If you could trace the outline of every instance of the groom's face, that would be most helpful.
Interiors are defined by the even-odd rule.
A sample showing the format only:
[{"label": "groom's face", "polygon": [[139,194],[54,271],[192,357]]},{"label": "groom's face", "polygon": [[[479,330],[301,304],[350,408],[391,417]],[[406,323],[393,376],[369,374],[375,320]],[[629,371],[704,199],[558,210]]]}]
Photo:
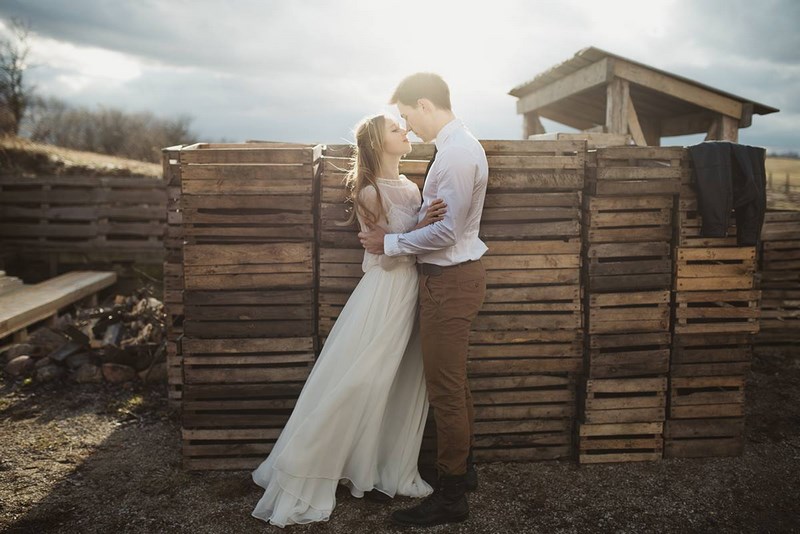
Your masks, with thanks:
[{"label": "groom's face", "polygon": [[412,132],[425,142],[430,142],[433,138],[430,134],[428,126],[428,118],[424,111],[423,106],[419,105],[415,107],[398,102],[397,104],[398,110],[401,116],[405,121],[405,126],[406,130]]}]

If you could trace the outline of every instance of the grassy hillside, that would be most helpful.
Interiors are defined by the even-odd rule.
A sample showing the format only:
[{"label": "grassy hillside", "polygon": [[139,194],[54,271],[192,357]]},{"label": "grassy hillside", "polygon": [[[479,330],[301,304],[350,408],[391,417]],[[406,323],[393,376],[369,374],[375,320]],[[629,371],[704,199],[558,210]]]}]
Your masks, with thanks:
[{"label": "grassy hillside", "polygon": [[46,175],[78,175],[133,176],[160,177],[162,172],[161,165],[94,153],[80,151],[36,143],[26,139],[6,136],[0,138],[0,174],[11,174],[27,176]]}]

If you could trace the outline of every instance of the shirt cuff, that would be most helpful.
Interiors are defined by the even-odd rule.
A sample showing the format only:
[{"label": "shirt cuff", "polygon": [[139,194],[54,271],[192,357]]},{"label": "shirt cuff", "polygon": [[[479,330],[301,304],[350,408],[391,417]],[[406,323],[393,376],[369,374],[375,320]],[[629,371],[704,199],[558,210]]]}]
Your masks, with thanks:
[{"label": "shirt cuff", "polygon": [[384,254],[388,256],[396,256],[401,254],[399,243],[399,238],[400,234],[386,234],[384,237]]}]

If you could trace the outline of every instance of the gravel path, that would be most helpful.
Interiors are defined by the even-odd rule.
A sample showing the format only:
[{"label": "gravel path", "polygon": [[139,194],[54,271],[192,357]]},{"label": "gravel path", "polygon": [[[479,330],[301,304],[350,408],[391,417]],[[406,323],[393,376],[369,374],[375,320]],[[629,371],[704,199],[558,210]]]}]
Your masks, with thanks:
[{"label": "gravel path", "polygon": [[[178,423],[165,407],[165,391],[134,386],[126,390],[109,386],[63,384],[13,390],[12,384],[0,385],[0,531],[19,533],[194,533],[282,532],[249,516],[261,490],[250,481],[249,472],[189,473],[181,469]],[[797,359],[774,357],[755,361],[748,383],[747,443],[743,457],[669,461],[641,464],[580,466],[567,462],[520,464],[486,464],[478,466],[482,488],[470,497],[471,517],[465,524],[428,529],[424,532],[505,533],[540,533],[800,532],[800,366]],[[295,533],[400,533],[386,521],[390,511],[413,503],[411,499],[400,499],[387,506],[356,499],[343,490],[331,522],[286,529]]]}]

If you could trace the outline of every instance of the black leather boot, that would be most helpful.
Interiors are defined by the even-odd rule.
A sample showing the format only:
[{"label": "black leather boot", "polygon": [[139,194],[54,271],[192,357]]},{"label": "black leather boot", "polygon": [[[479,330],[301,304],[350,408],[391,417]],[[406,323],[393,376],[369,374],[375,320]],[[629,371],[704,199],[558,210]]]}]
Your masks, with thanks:
[{"label": "black leather boot", "polygon": [[466,490],[465,475],[442,475],[439,479],[438,485],[433,494],[428,497],[421,503],[413,508],[396,511],[391,515],[392,521],[396,524],[404,526],[433,526],[447,523],[464,522],[468,517],[469,512],[467,500],[465,494]]},{"label": "black leather boot", "polygon": [[365,500],[382,504],[387,504],[392,502],[392,497],[376,489],[374,489],[363,493]]},{"label": "black leather boot", "polygon": [[467,463],[465,479],[466,491],[475,491],[478,487],[478,475],[474,467],[473,458],[473,450],[470,446],[469,454],[467,459]]}]

